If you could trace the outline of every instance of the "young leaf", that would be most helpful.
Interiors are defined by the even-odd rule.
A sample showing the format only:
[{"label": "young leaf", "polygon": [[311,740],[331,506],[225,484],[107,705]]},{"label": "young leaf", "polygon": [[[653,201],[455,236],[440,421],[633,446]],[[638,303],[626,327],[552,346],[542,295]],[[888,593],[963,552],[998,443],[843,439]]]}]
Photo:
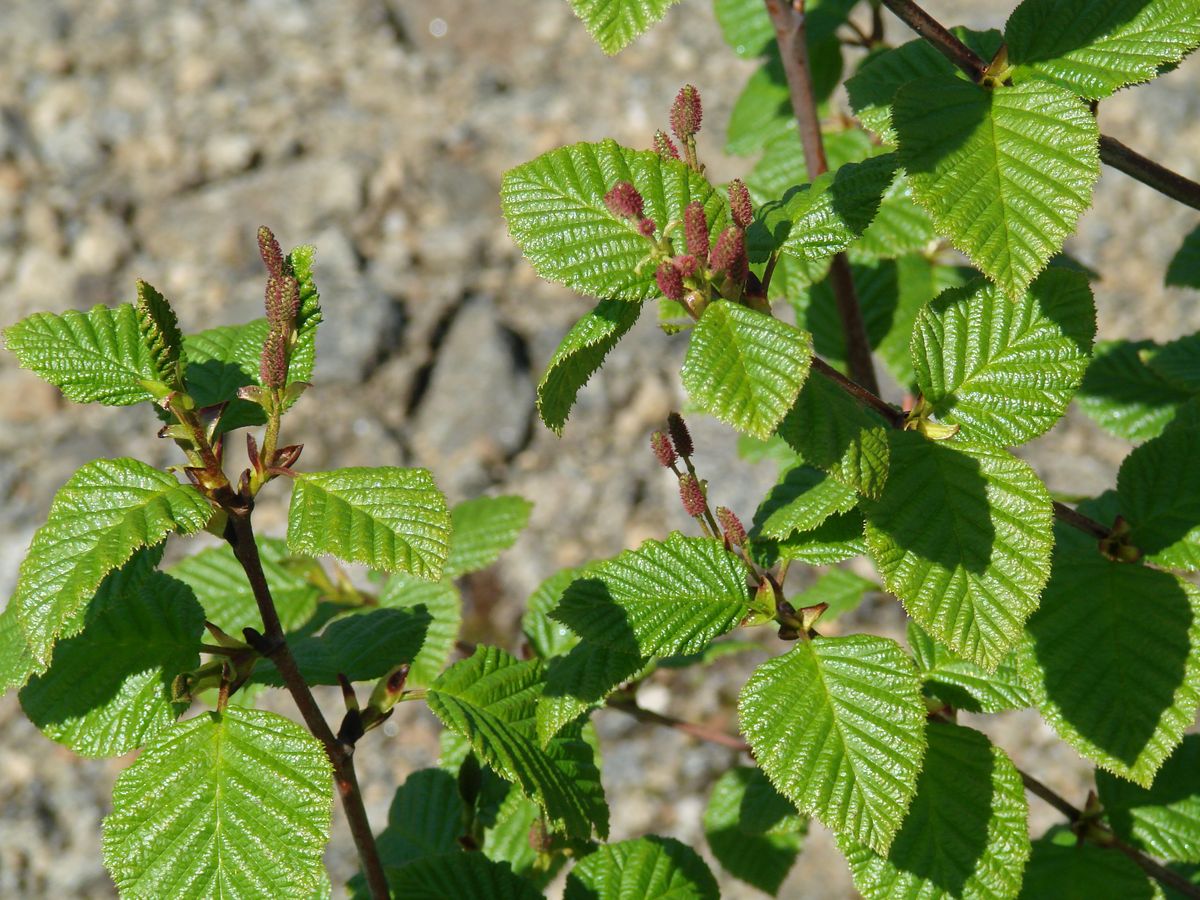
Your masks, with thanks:
[{"label": "young leaf", "polygon": [[795,532],[784,540],[765,539],[760,537],[751,537],[751,556],[758,564],[769,567],[782,559],[798,561],[811,566],[829,565],[865,554],[867,550],[864,534],[864,520],[861,512],[856,509],[848,513],[832,515],[813,531]]},{"label": "young leaf", "polygon": [[458,504],[451,511],[451,544],[443,575],[448,578],[454,578],[467,573],[481,570],[492,564],[506,548],[511,547],[527,524],[533,504],[519,496],[508,495],[496,497],[481,497]]},{"label": "young leaf", "polygon": [[[608,140],[594,144],[582,143],[556,149],[505,173],[501,187],[501,204],[511,234],[539,275],[593,297],[631,301],[645,300],[658,295],[653,266],[640,266],[649,254],[651,244],[628,223],[614,218],[602,199],[617,181],[630,181],[645,199],[644,214],[657,224],[659,233],[671,222],[682,221],[684,208],[693,200],[704,204],[713,237],[728,224],[727,202],[708,182],[681,162],[664,160],[656,151],[633,151]],[[682,229],[677,229],[673,238],[677,251],[684,253]]]},{"label": "young leaf", "polygon": [[291,347],[288,366],[288,383],[311,381],[314,372],[316,335],[319,324],[323,321],[319,295],[313,279],[315,248],[310,245],[302,245],[289,252],[288,261],[299,284],[300,304],[297,315],[295,344]]},{"label": "young leaf", "polygon": [[190,534],[203,528],[213,514],[211,505],[193,486],[180,484],[175,477],[134,459],[96,460],[81,467],[55,496],[47,521],[35,534],[28,553],[21,566],[15,591],[9,603],[15,606],[31,652],[43,667],[48,664],[56,639],[72,635],[82,627],[80,614],[107,573],[123,565],[138,548],[158,544],[171,533]]},{"label": "young leaf", "polygon": [[868,593],[881,591],[880,586],[873,581],[862,577],[845,568],[832,568],[817,578],[815,582],[804,591],[789,598],[794,608],[800,609],[824,603],[827,607],[820,619],[822,626],[834,621],[840,616],[856,608]]},{"label": "young leaf", "polygon": [[450,581],[428,582],[403,573],[394,573],[388,579],[381,591],[378,600],[379,606],[392,609],[411,610],[430,617],[422,645],[411,662],[407,684],[414,687],[429,686],[445,668],[459,634],[462,620],[462,599],[457,588]]},{"label": "young leaf", "polygon": [[388,572],[403,571],[431,581],[440,578],[447,557],[451,523],[445,500],[427,470],[388,467],[368,468],[358,467],[295,476],[289,512],[287,542],[291,551],[309,555],[330,554],[347,562],[362,563],[374,569]]},{"label": "young leaf", "polygon": [[590,710],[600,705],[622,683],[636,678],[650,663],[651,658],[584,639],[564,656],[551,659],[548,664],[544,691],[537,708],[537,733],[540,744],[546,745],[565,727]]},{"label": "young leaf", "polygon": [[613,55],[625,47],[663,17],[670,6],[679,0],[570,0],[570,4],[589,32],[606,54]]},{"label": "young leaf", "polygon": [[944,292],[918,315],[912,338],[912,357],[918,386],[942,423],[960,425],[962,438],[1000,446],[1015,446],[1047,432],[1062,415],[1088,367],[1095,330],[1095,308],[1085,275],[1053,267],[1045,271],[1018,301],[1009,300],[997,287],[980,279],[960,289]]},{"label": "young leaf", "polygon": [[1103,341],[1097,344],[1092,360],[1076,397],[1082,410],[1101,427],[1119,437],[1134,441],[1144,441],[1157,436],[1174,417],[1179,407],[1194,395],[1166,380],[1143,361],[1143,355],[1151,356],[1159,347],[1151,341]]},{"label": "young leaf", "polygon": [[991,714],[1009,710],[1024,709],[1034,705],[1033,699],[1021,679],[1015,658],[1010,656],[1000,663],[992,674],[973,663],[956,656],[943,646],[935,641],[915,622],[909,621],[907,628],[907,641],[921,674],[924,694],[948,704],[953,708],[970,712]]},{"label": "young leaf", "polygon": [[858,890],[869,900],[907,900],[970,897],[1015,898],[1021,889],[1021,873],[1030,854],[1025,794],[1021,776],[1006,754],[979,732],[950,723],[934,721],[928,725],[925,764],[909,811],[886,856],[851,840],[840,840]]},{"label": "young leaf", "polygon": [[0,614],[0,697],[11,688],[24,685],[36,667],[28,647],[24,632],[16,613],[16,607],[10,602]]},{"label": "young leaf", "polygon": [[1040,900],[1051,897],[1061,900],[1090,900],[1101,897],[1119,897],[1123,900],[1150,900],[1161,896],[1136,863],[1119,853],[1079,840],[1068,828],[1054,828],[1033,844],[1018,900]]},{"label": "young leaf", "polygon": [[1200,225],[1187,235],[1179,249],[1173,257],[1168,267],[1165,278],[1166,286],[1200,288]]},{"label": "young leaf", "polygon": [[882,259],[892,259],[927,248],[936,238],[934,227],[928,213],[915,203],[907,177],[900,172],[882,197],[876,217],[860,238],[847,250],[851,260],[860,262]]},{"label": "young leaf", "polygon": [[608,354],[637,321],[642,307],[640,303],[605,299],[575,324],[560,343],[537,387],[537,405],[543,423],[557,434],[561,434],[580,390],[600,367]]},{"label": "young leaf", "polygon": [[1101,4],[1080,0],[1053,2],[1046,0],[1024,0],[1012,13],[1004,29],[1013,82],[1032,80],[1051,82],[1089,100],[1103,99],[1125,85],[1148,81],[1156,77],[1163,67],[1172,66],[1200,44],[1200,16],[1192,0],[1118,0]]},{"label": "young leaf", "polygon": [[1038,610],[1030,617],[1020,659],[1022,677],[1044,717],[1064,741],[1098,765],[1144,786],[1150,786],[1156,771],[1194,721],[1200,697],[1200,589],[1168,573],[1137,564],[1113,562],[1097,552],[1093,542],[1064,534],[1060,527],[1052,574]]},{"label": "young leaf", "polygon": [[827,471],[834,479],[868,497],[877,497],[882,493],[888,476],[890,455],[887,424],[875,413],[866,409],[827,378],[822,376],[808,379],[796,402],[779,426],[778,433],[808,464]]},{"label": "young leaf", "polygon": [[758,768],[738,766],[727,771],[714,784],[703,819],[705,834],[711,851],[723,868],[734,876],[768,894],[775,896],[791,868],[802,846],[808,822],[798,814],[794,806],[777,792]]},{"label": "young leaf", "polygon": [[918,79],[905,85],[896,96],[892,115],[900,146],[900,162],[906,168],[915,200],[928,210],[939,233],[948,234],[956,245],[1012,299],[1018,298],[1074,229],[1080,214],[1090,206],[1092,187],[1099,174],[1098,131],[1095,118],[1080,99],[1061,88],[1040,82],[988,90],[950,75]]},{"label": "young leaf", "polygon": [[743,689],[738,703],[741,726],[761,767],[776,788],[802,811],[817,816],[830,830],[886,853],[915,792],[925,746],[925,711],[913,663],[893,641],[866,634],[801,641],[788,653],[759,665]]},{"label": "young leaf", "polygon": [[880,500],[863,502],[868,548],[888,590],[900,599],[911,617],[954,652],[991,671],[1020,640],[1025,619],[1037,607],[1042,588],[1050,574],[1052,503],[1047,491],[1029,465],[1001,449],[961,442],[933,442],[910,430],[891,434],[892,475]]},{"label": "young leaf", "polygon": [[811,359],[811,339],[809,335],[769,315],[726,301],[719,301],[708,306],[693,332],[681,373],[682,381],[692,400],[699,408],[739,430],[762,439],[768,438],[795,401],[807,376]]},{"label": "young leaf", "polygon": [[122,406],[155,399],[142,382],[158,381],[160,377],[151,349],[142,341],[137,313],[130,303],[111,308],[99,305],[88,312],[69,311],[61,315],[36,313],[5,329],[3,333],[6,345],[17,357],[22,367],[29,369],[46,381],[60,388],[67,398],[79,403],[96,402],[113,406]]},{"label": "young leaf", "polygon": [[1111,825],[1118,836],[1156,856],[1179,862],[1200,863],[1200,735],[1187,734],[1157,774],[1151,788],[1143,788],[1098,769],[1096,783],[1099,798]]},{"label": "young leaf", "polygon": [[450,898],[480,898],[484,900],[541,900],[542,894],[528,881],[516,875],[508,864],[494,861],[477,852],[456,852],[422,857],[398,869],[388,869],[387,876],[393,897],[409,900],[446,900]]},{"label": "young leaf", "polygon": [[494,818],[487,826],[482,847],[483,855],[490,860],[510,865],[515,873],[543,888],[555,875],[562,862],[551,862],[548,868],[539,863],[539,852],[531,843],[531,834],[541,820],[541,812],[537,804],[525,797],[515,785],[509,787],[508,792],[496,810]]},{"label": "young leaf", "polygon": [[674,839],[654,836],[640,838],[602,846],[579,862],[568,874],[563,900],[621,900],[630,897],[649,900],[717,900],[719,893],[717,882],[703,860],[694,850]]},{"label": "young leaf", "polygon": [[565,626],[553,620],[549,615],[571,583],[583,576],[583,568],[561,570],[543,581],[528,599],[522,621],[522,631],[536,655],[545,660],[552,657],[565,655],[579,642],[579,638]]},{"label": "young leaf", "polygon": [[113,794],[113,811],[103,822],[104,861],[122,895],[130,897],[240,896],[311,897],[324,877],[322,854],[329,838],[332,802],[331,766],[321,744],[297,724],[271,713],[229,706],[224,713],[208,712],[166,729],[117,780]]},{"label": "young leaf", "polygon": [[21,705],[32,722],[48,737],[69,747],[79,755],[96,757],[119,756],[143,745],[173,723],[185,707],[172,701],[172,679],[179,673],[197,668],[205,614],[187,585],[144,564],[139,556],[105,578],[86,610],[84,631],[56,645],[50,667],[44,674],[34,677],[20,692]]},{"label": "young leaf", "polygon": [[754,516],[753,533],[782,540],[797,531],[812,531],[834,514],[848,512],[858,504],[858,496],[852,489],[833,479],[824,472],[801,463],[785,471],[758,508]]},{"label": "young leaf", "polygon": [[590,565],[582,578],[569,585],[551,616],[588,641],[641,657],[696,653],[712,640],[734,628],[746,614],[750,599],[745,564],[713,539],[686,537],[674,531],[665,542],[651,540],[612,559]]},{"label": "young leaf", "polygon": [[144,281],[138,281],[137,286],[137,301],[135,305],[142,342],[150,351],[151,363],[156,373],[156,380],[175,390],[181,390],[185,359],[182,354],[183,340],[176,316],[165,297]]}]

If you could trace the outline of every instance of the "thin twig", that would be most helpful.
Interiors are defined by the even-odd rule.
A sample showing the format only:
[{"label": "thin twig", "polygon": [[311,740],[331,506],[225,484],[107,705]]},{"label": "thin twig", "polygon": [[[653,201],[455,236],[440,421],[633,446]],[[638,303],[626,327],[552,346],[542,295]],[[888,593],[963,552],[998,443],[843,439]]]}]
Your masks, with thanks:
[{"label": "thin twig", "polygon": [[1054,512],[1057,519],[1069,525],[1100,540],[1110,537],[1112,529],[1081,513],[1075,509],[1060,502],[1054,501]]},{"label": "thin twig", "polygon": [[883,5],[929,43],[973,81],[978,82],[982,79],[987,63],[953,34],[923,9],[911,0],[882,0]]},{"label": "thin twig", "polygon": [[668,727],[700,740],[721,745],[740,752],[750,753],[750,746],[744,741],[737,737],[718,730],[652,711],[639,706],[636,701],[610,697],[605,704],[610,708],[622,712],[642,722]]}]

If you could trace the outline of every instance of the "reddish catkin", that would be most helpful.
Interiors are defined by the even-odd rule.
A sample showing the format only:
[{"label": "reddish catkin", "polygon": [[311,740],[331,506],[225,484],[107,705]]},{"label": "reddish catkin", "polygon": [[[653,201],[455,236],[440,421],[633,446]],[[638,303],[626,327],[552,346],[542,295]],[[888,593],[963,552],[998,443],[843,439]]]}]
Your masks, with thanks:
[{"label": "reddish catkin", "polygon": [[641,234],[648,238],[653,238],[656,230],[656,224],[652,218],[644,217],[638,223],[638,229]]},{"label": "reddish catkin", "polygon": [[677,459],[674,448],[666,434],[661,431],[655,431],[651,436],[650,442],[653,453],[660,464],[667,468],[673,467]]},{"label": "reddish catkin", "polygon": [[670,261],[663,261],[656,271],[656,281],[659,288],[667,298],[676,301],[682,300],[685,291],[681,271]]},{"label": "reddish catkin", "polygon": [[686,277],[690,276],[696,272],[698,267],[698,260],[694,255],[688,254],[683,254],[673,258],[672,263],[675,268],[680,272],[681,276]]},{"label": "reddish catkin", "polygon": [[728,194],[733,221],[740,228],[744,230],[751,224],[753,214],[750,196],[744,183],[738,178],[729,183]]},{"label": "reddish catkin", "polygon": [[733,272],[740,257],[744,255],[744,240],[743,233],[735,226],[729,226],[721,232],[716,241],[710,259],[710,267],[714,273]]},{"label": "reddish catkin", "polygon": [[702,264],[707,264],[710,250],[709,233],[707,218],[703,205],[698,201],[693,201],[684,208],[684,233],[688,253],[694,256]]},{"label": "reddish catkin", "polygon": [[665,132],[660,129],[655,131],[654,140],[654,147],[661,157],[665,159],[672,159],[677,160],[681,159],[679,151],[675,144]]},{"label": "reddish catkin", "polygon": [[692,439],[682,416],[676,412],[671,412],[668,417],[668,431],[676,451],[680,456],[689,457],[693,454],[694,450]]},{"label": "reddish catkin", "polygon": [[604,204],[615,217],[630,219],[640,219],[644,209],[644,200],[632,183],[625,181],[618,181],[608,192],[604,197]]},{"label": "reddish catkin", "polygon": [[716,517],[728,542],[734,546],[744,546],[747,540],[747,536],[745,528],[738,517],[729,509],[720,505],[716,510]]},{"label": "reddish catkin", "polygon": [[265,340],[260,361],[260,375],[263,385],[272,389],[281,389],[286,386],[287,372],[287,334],[272,326]]},{"label": "reddish catkin", "polygon": [[700,129],[702,121],[702,106],[699,92],[693,85],[688,84],[680,89],[671,108],[670,117],[671,128],[675,135],[682,141],[686,142],[696,134]]},{"label": "reddish catkin", "polygon": [[694,518],[698,518],[704,515],[706,507],[706,502],[703,489],[696,477],[690,473],[682,475],[679,481],[680,495],[683,506],[688,515]]},{"label": "reddish catkin", "polygon": [[258,229],[257,237],[260,254],[269,273],[273,276],[282,275],[284,258],[279,244],[272,231],[267,226],[262,226]]}]

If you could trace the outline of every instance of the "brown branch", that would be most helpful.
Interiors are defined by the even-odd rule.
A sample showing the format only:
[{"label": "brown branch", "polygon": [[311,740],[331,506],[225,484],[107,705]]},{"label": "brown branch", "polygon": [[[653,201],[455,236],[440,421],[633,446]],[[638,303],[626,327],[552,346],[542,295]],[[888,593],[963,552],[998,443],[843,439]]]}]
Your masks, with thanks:
[{"label": "brown branch", "polygon": [[[791,102],[803,149],[808,176],[812,181],[829,170],[824,148],[809,62],[806,38],[804,0],[764,0],[774,28],[788,85]],[[843,252],[833,258],[830,278],[847,350],[848,363],[854,379],[873,393],[879,393],[878,383],[871,358],[870,345],[848,262]]]},{"label": "brown branch", "polygon": [[335,781],[372,898],[388,900],[389,889],[359,788],[353,760],[353,747],[338,740],[323,716],[289,648],[266,580],[251,523],[249,506],[229,508],[225,537],[248,578],[265,628],[257,648],[276,665],[309,730],[322,743],[334,769]]},{"label": "brown branch", "polygon": [[735,736],[716,729],[685,721],[640,707],[635,700],[628,700],[611,697],[606,702],[607,707],[624,713],[642,722],[671,728],[700,740],[721,745],[740,752],[750,753],[750,747],[746,742]]},{"label": "brown branch", "polygon": [[1069,525],[1100,540],[1110,537],[1112,529],[1081,513],[1075,509],[1060,502],[1054,501],[1054,512],[1057,519]]},{"label": "brown branch", "polygon": [[973,81],[980,82],[988,64],[957,37],[911,0],[882,0],[883,4],[895,15],[929,43]]}]

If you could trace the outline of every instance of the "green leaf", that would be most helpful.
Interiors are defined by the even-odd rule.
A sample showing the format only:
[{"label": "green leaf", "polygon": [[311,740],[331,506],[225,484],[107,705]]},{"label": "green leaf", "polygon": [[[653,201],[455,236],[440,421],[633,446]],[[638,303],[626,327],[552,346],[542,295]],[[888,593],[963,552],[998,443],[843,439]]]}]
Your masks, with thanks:
[{"label": "green leaf", "polygon": [[[253,592],[245,572],[228,545],[207,548],[182,560],[167,570],[168,574],[188,585],[204,608],[205,618],[217,625],[228,634],[238,636],[245,627],[262,628],[262,621]],[[283,627],[290,630],[297,628],[314,614],[320,592],[305,577],[287,564],[290,554],[283,539],[258,537],[257,542],[264,573]]]},{"label": "green leaf", "polygon": [[799,642],[790,652],[760,665],[743,688],[739,701],[740,724],[760,765],[774,786],[802,811],[816,816],[832,831],[886,853],[915,792],[925,747],[925,711],[913,663],[893,641],[865,634],[837,638],[816,638]]},{"label": "green leaf", "polygon": [[395,573],[389,577],[379,595],[378,604],[385,608],[411,610],[430,617],[421,648],[412,661],[407,680],[408,685],[414,687],[429,686],[446,666],[460,631],[462,619],[462,599],[457,588],[450,582],[428,582],[403,573]]},{"label": "green leaf", "polygon": [[575,324],[560,343],[537,387],[537,404],[540,416],[547,427],[560,436],[580,390],[600,367],[608,354],[637,321],[641,311],[641,304],[615,300],[602,300],[595,308]]},{"label": "green leaf", "polygon": [[1150,900],[1159,896],[1155,888],[1135,862],[1118,853],[1080,840],[1066,827],[1053,829],[1032,844],[1032,851],[1026,868],[1019,900],[1041,900],[1052,897],[1056,900],[1094,900],[1101,897],[1118,897],[1122,900]]},{"label": "green leaf", "polygon": [[1200,225],[1187,235],[1179,249],[1173,257],[1166,272],[1165,282],[1166,286],[1200,288]]},{"label": "green leaf", "polygon": [[1151,788],[1143,788],[1103,771],[1096,771],[1096,785],[1101,803],[1116,835],[1155,856],[1175,861],[1193,863],[1200,863],[1200,735],[1186,735],[1157,774]]},{"label": "green leaf", "polygon": [[812,531],[834,514],[848,512],[857,505],[858,496],[852,489],[833,479],[824,472],[802,463],[786,470],[757,509],[752,530],[753,534],[784,540],[796,531]]},{"label": "green leaf", "polygon": [[1159,436],[1134,449],[1121,465],[1117,480],[1121,514],[1131,527],[1129,542],[1144,553],[1148,561],[1165,567],[1190,571],[1200,568],[1200,473],[1195,465],[1195,453],[1200,434],[1200,400],[1193,400],[1182,407],[1176,417]]},{"label": "green leaf", "polygon": [[1169,573],[1136,564],[1112,562],[1097,551],[1093,541],[1068,535],[1060,526],[1053,571],[1039,608],[1028,621],[1020,661],[1022,677],[1047,721],[1065,742],[1101,767],[1148,787],[1155,773],[1194,721],[1200,696],[1200,589]]},{"label": "green leaf", "polygon": [[553,620],[549,614],[558,604],[564,591],[576,580],[583,576],[584,568],[574,568],[559,571],[542,582],[527,601],[522,622],[522,630],[533,650],[542,660],[564,655],[579,643],[579,638],[565,626]]},{"label": "green leaf", "polygon": [[613,55],[620,51],[662,18],[666,12],[677,0],[569,0],[572,7],[596,42],[606,54]]},{"label": "green leaf", "polygon": [[3,330],[5,344],[17,357],[22,367],[29,369],[44,380],[60,388],[67,398],[79,403],[96,402],[113,406],[124,406],[155,399],[141,382],[159,380],[159,375],[151,349],[142,342],[137,313],[130,303],[110,308],[98,305],[86,313],[71,310],[63,314],[36,313]]},{"label": "green leaf", "polygon": [[542,745],[549,743],[565,727],[593,708],[602,705],[606,698],[622,683],[633,680],[649,665],[651,659],[634,652],[584,640],[574,647],[564,656],[553,658],[548,662],[545,688],[537,709],[537,733]]},{"label": "green leaf", "polygon": [[[725,39],[740,57],[756,57],[765,53],[775,44],[775,32],[764,6],[754,0],[715,0],[715,14]],[[806,33],[810,44],[831,38],[854,4],[853,0],[814,0],[806,4]]]},{"label": "green leaf", "polygon": [[849,259],[860,262],[881,259],[895,259],[912,252],[926,250],[936,239],[933,224],[925,210],[915,203],[907,177],[899,173],[882,198],[877,215],[865,232],[848,250]]},{"label": "green leaf", "polygon": [[293,272],[299,283],[300,305],[297,315],[295,343],[289,353],[288,383],[312,381],[315,362],[315,345],[317,328],[323,320],[319,296],[312,273],[316,248],[310,245],[302,245],[289,252],[288,260]]},{"label": "green leaf", "polygon": [[527,524],[533,503],[515,494],[495,497],[481,497],[457,504],[451,511],[451,533],[450,552],[444,568],[444,577],[451,578],[484,569],[496,561],[501,553],[513,545]]},{"label": "green leaf", "polygon": [[634,897],[647,900],[717,900],[719,893],[717,882],[699,855],[689,847],[671,838],[649,836],[602,846],[579,862],[568,874],[563,900],[622,900]]},{"label": "green leaf", "polygon": [[1088,366],[1095,329],[1095,308],[1085,275],[1053,267],[1045,271],[1018,301],[1009,300],[999,288],[980,279],[959,289],[944,292],[918,315],[912,339],[913,363],[919,388],[941,422],[959,425],[963,438],[1000,446],[1019,445],[1048,431],[1065,411]]},{"label": "green leaf", "polygon": [[649,539],[637,549],[626,551],[612,559],[590,565],[582,578],[572,583],[551,615],[586,640],[641,657],[694,653],[736,626],[746,614],[750,599],[745,564],[714,539],[687,537],[673,531],[665,543]]},{"label": "green leaf", "polygon": [[289,513],[287,544],[295,552],[311,555],[330,554],[346,562],[361,563],[379,571],[403,571],[431,581],[440,578],[448,555],[451,520],[444,498],[427,470],[386,467],[369,468],[357,467],[295,476]]},{"label": "green leaf", "polygon": [[769,315],[726,301],[719,301],[708,306],[693,332],[681,373],[682,381],[692,400],[699,408],[738,430],[762,439],[768,438],[795,401],[807,377],[811,358],[811,339],[809,335]]},{"label": "green leaf", "polygon": [[808,464],[827,471],[834,479],[868,497],[878,497],[882,492],[888,477],[890,455],[887,424],[875,413],[866,409],[825,376],[809,378],[795,404],[779,426],[778,433]]},{"label": "green leaf", "polygon": [[[560,823],[569,836],[587,839],[597,818],[595,800],[585,783],[574,777],[562,763],[565,752],[561,741],[543,750],[536,737],[536,709],[543,678],[541,663],[535,660],[521,662],[499,649],[479,646],[473,656],[449,668],[428,688],[427,701],[430,708],[448,729],[467,737],[480,759],[504,779],[517,784],[528,797],[537,801],[552,822]],[[607,821],[597,827],[605,832]]]},{"label": "green leaf", "polygon": [[381,861],[386,868],[397,868],[424,857],[460,851],[457,839],[463,832],[464,807],[455,777],[444,769],[429,768],[411,772],[394,794],[388,813],[387,825],[377,837],[377,845]]},{"label": "green leaf", "polygon": [[1123,86],[1155,79],[1163,67],[1173,66],[1200,43],[1200,14],[1192,0],[1115,0],[1100,4],[1084,0],[1024,0],[1012,13],[1004,29],[1013,82],[1032,80],[1051,82],[1089,100],[1104,99]]},{"label": "green leaf", "polygon": [[789,598],[794,608],[799,609],[824,603],[828,607],[822,614],[820,622],[823,627],[859,606],[866,594],[879,591],[881,586],[845,568],[833,568],[818,577],[816,581],[804,591]]},{"label": "green leaf", "polygon": [[158,544],[171,533],[190,534],[203,528],[213,514],[211,505],[193,486],[180,484],[175,477],[134,459],[96,460],[80,468],[54,497],[47,521],[35,534],[28,553],[20,568],[17,586],[10,603],[15,606],[32,655],[43,666],[49,663],[55,640],[72,635],[82,626],[80,615],[107,573],[123,565],[138,548]]},{"label": "green leaf", "polygon": [[801,849],[807,828],[807,821],[799,816],[793,805],[778,793],[759,769],[737,766],[725,772],[714,784],[703,819],[705,834],[712,854],[726,871],[743,881],[773,896],[777,894]]},{"label": "green leaf", "polygon": [[181,390],[185,360],[182,355],[183,339],[176,316],[165,297],[144,281],[137,281],[137,298],[135,306],[142,343],[150,350],[151,364],[156,374],[155,379],[174,390]]},{"label": "green leaf", "polygon": [[539,853],[531,844],[530,838],[532,830],[537,827],[541,817],[541,811],[535,803],[526,798],[516,786],[511,786],[496,811],[494,819],[487,824],[482,849],[483,854],[490,860],[509,864],[516,874],[528,879],[540,887],[544,887],[556,873],[565,860],[561,855],[547,867],[539,862]]},{"label": "green leaf", "polygon": [[172,702],[172,679],[180,673],[198,667],[204,613],[187,585],[153,569],[154,560],[147,565],[140,554],[120,570],[109,573],[86,609],[84,631],[56,645],[49,670],[33,679],[21,690],[20,699],[27,716],[46,736],[69,747],[78,755],[96,757],[119,756],[145,744],[173,723],[186,706]]},{"label": "green leaf", "polygon": [[1099,174],[1098,132],[1095,118],[1079,98],[1055,85],[1032,83],[988,90],[953,76],[942,75],[910,81],[897,93],[892,116],[900,145],[900,161],[907,171],[914,198],[930,213],[937,231],[943,233],[1012,299],[1018,298],[1073,231],[1080,214],[1091,205],[1092,187]]},{"label": "green leaf", "polygon": [[735,102],[727,129],[726,153],[739,156],[750,156],[761,151],[776,140],[793,135],[796,128],[791,107],[789,90],[781,61],[777,53],[773,54],[753,73]]},{"label": "green leaf", "polygon": [[1021,873],[1030,854],[1026,803],[1021,775],[1004,753],[979,732],[950,723],[933,721],[927,729],[928,749],[916,793],[904,823],[885,856],[851,840],[840,841],[857,887],[868,900],[906,900],[971,897],[1015,898],[1021,889]]},{"label": "green leaf", "polygon": [[28,647],[23,629],[17,616],[15,604],[9,603],[0,614],[0,697],[11,688],[23,686],[32,674],[36,666]]},{"label": "green leaf", "polygon": [[[789,127],[766,143],[762,156],[744,180],[757,206],[775,207],[772,202],[788,194],[789,189],[813,180],[809,173],[802,146],[794,121],[791,117],[790,94],[785,94],[788,117],[784,123]],[[866,132],[855,128],[823,132],[823,141],[829,169],[837,170],[849,163],[857,163],[885,151],[873,144]]]},{"label": "green leaf", "polygon": [[1193,394],[1168,382],[1143,361],[1143,355],[1151,356],[1159,347],[1151,341],[1103,341],[1097,344],[1094,355],[1077,396],[1081,409],[1102,428],[1120,437],[1134,441],[1144,441],[1158,435],[1174,417],[1178,409]]},{"label": "green leaf", "polygon": [[864,523],[862,513],[856,510],[848,513],[833,515],[811,532],[796,532],[784,540],[751,538],[751,556],[758,564],[769,567],[784,558],[812,566],[829,565],[864,554],[867,550],[864,534]]},{"label": "green leaf", "polygon": [[[594,144],[582,143],[556,149],[505,173],[501,187],[501,204],[511,235],[540,276],[596,298],[637,301],[659,296],[652,266],[638,266],[648,257],[652,244],[628,222],[616,219],[606,208],[602,198],[617,181],[631,181],[645,199],[645,215],[658,224],[659,234],[672,221],[682,221],[684,208],[693,200],[704,204],[713,237],[728,224],[727,203],[708,182],[681,162],[661,158],[656,152],[630,150],[608,140]],[[681,228],[671,237],[678,252],[685,252]]]},{"label": "green leaf", "polygon": [[1192,333],[1172,341],[1164,346],[1147,348],[1139,353],[1140,360],[1158,375],[1175,387],[1193,393],[1200,393],[1200,333]]},{"label": "green leaf", "polygon": [[450,898],[467,898],[483,900],[541,900],[542,894],[528,881],[516,875],[508,864],[491,860],[480,853],[460,851],[421,858],[398,869],[389,869],[387,874],[393,897],[409,900],[446,900]]},{"label": "green leaf", "polygon": [[208,712],[166,729],[117,780],[113,794],[113,811],[103,822],[104,861],[123,897],[214,897],[257,896],[311,898],[324,878],[322,855],[330,833],[332,798],[331,766],[321,744],[297,724],[273,713],[230,707],[223,713]]},{"label": "green leaf", "polygon": [[989,673],[973,663],[958,656],[934,641],[916,622],[910,621],[907,627],[907,641],[921,673],[924,694],[948,704],[953,708],[971,712],[992,714],[1008,710],[1024,709],[1034,705],[1033,699],[1021,679],[1015,657],[1010,655],[1001,662],[993,673]]}]

